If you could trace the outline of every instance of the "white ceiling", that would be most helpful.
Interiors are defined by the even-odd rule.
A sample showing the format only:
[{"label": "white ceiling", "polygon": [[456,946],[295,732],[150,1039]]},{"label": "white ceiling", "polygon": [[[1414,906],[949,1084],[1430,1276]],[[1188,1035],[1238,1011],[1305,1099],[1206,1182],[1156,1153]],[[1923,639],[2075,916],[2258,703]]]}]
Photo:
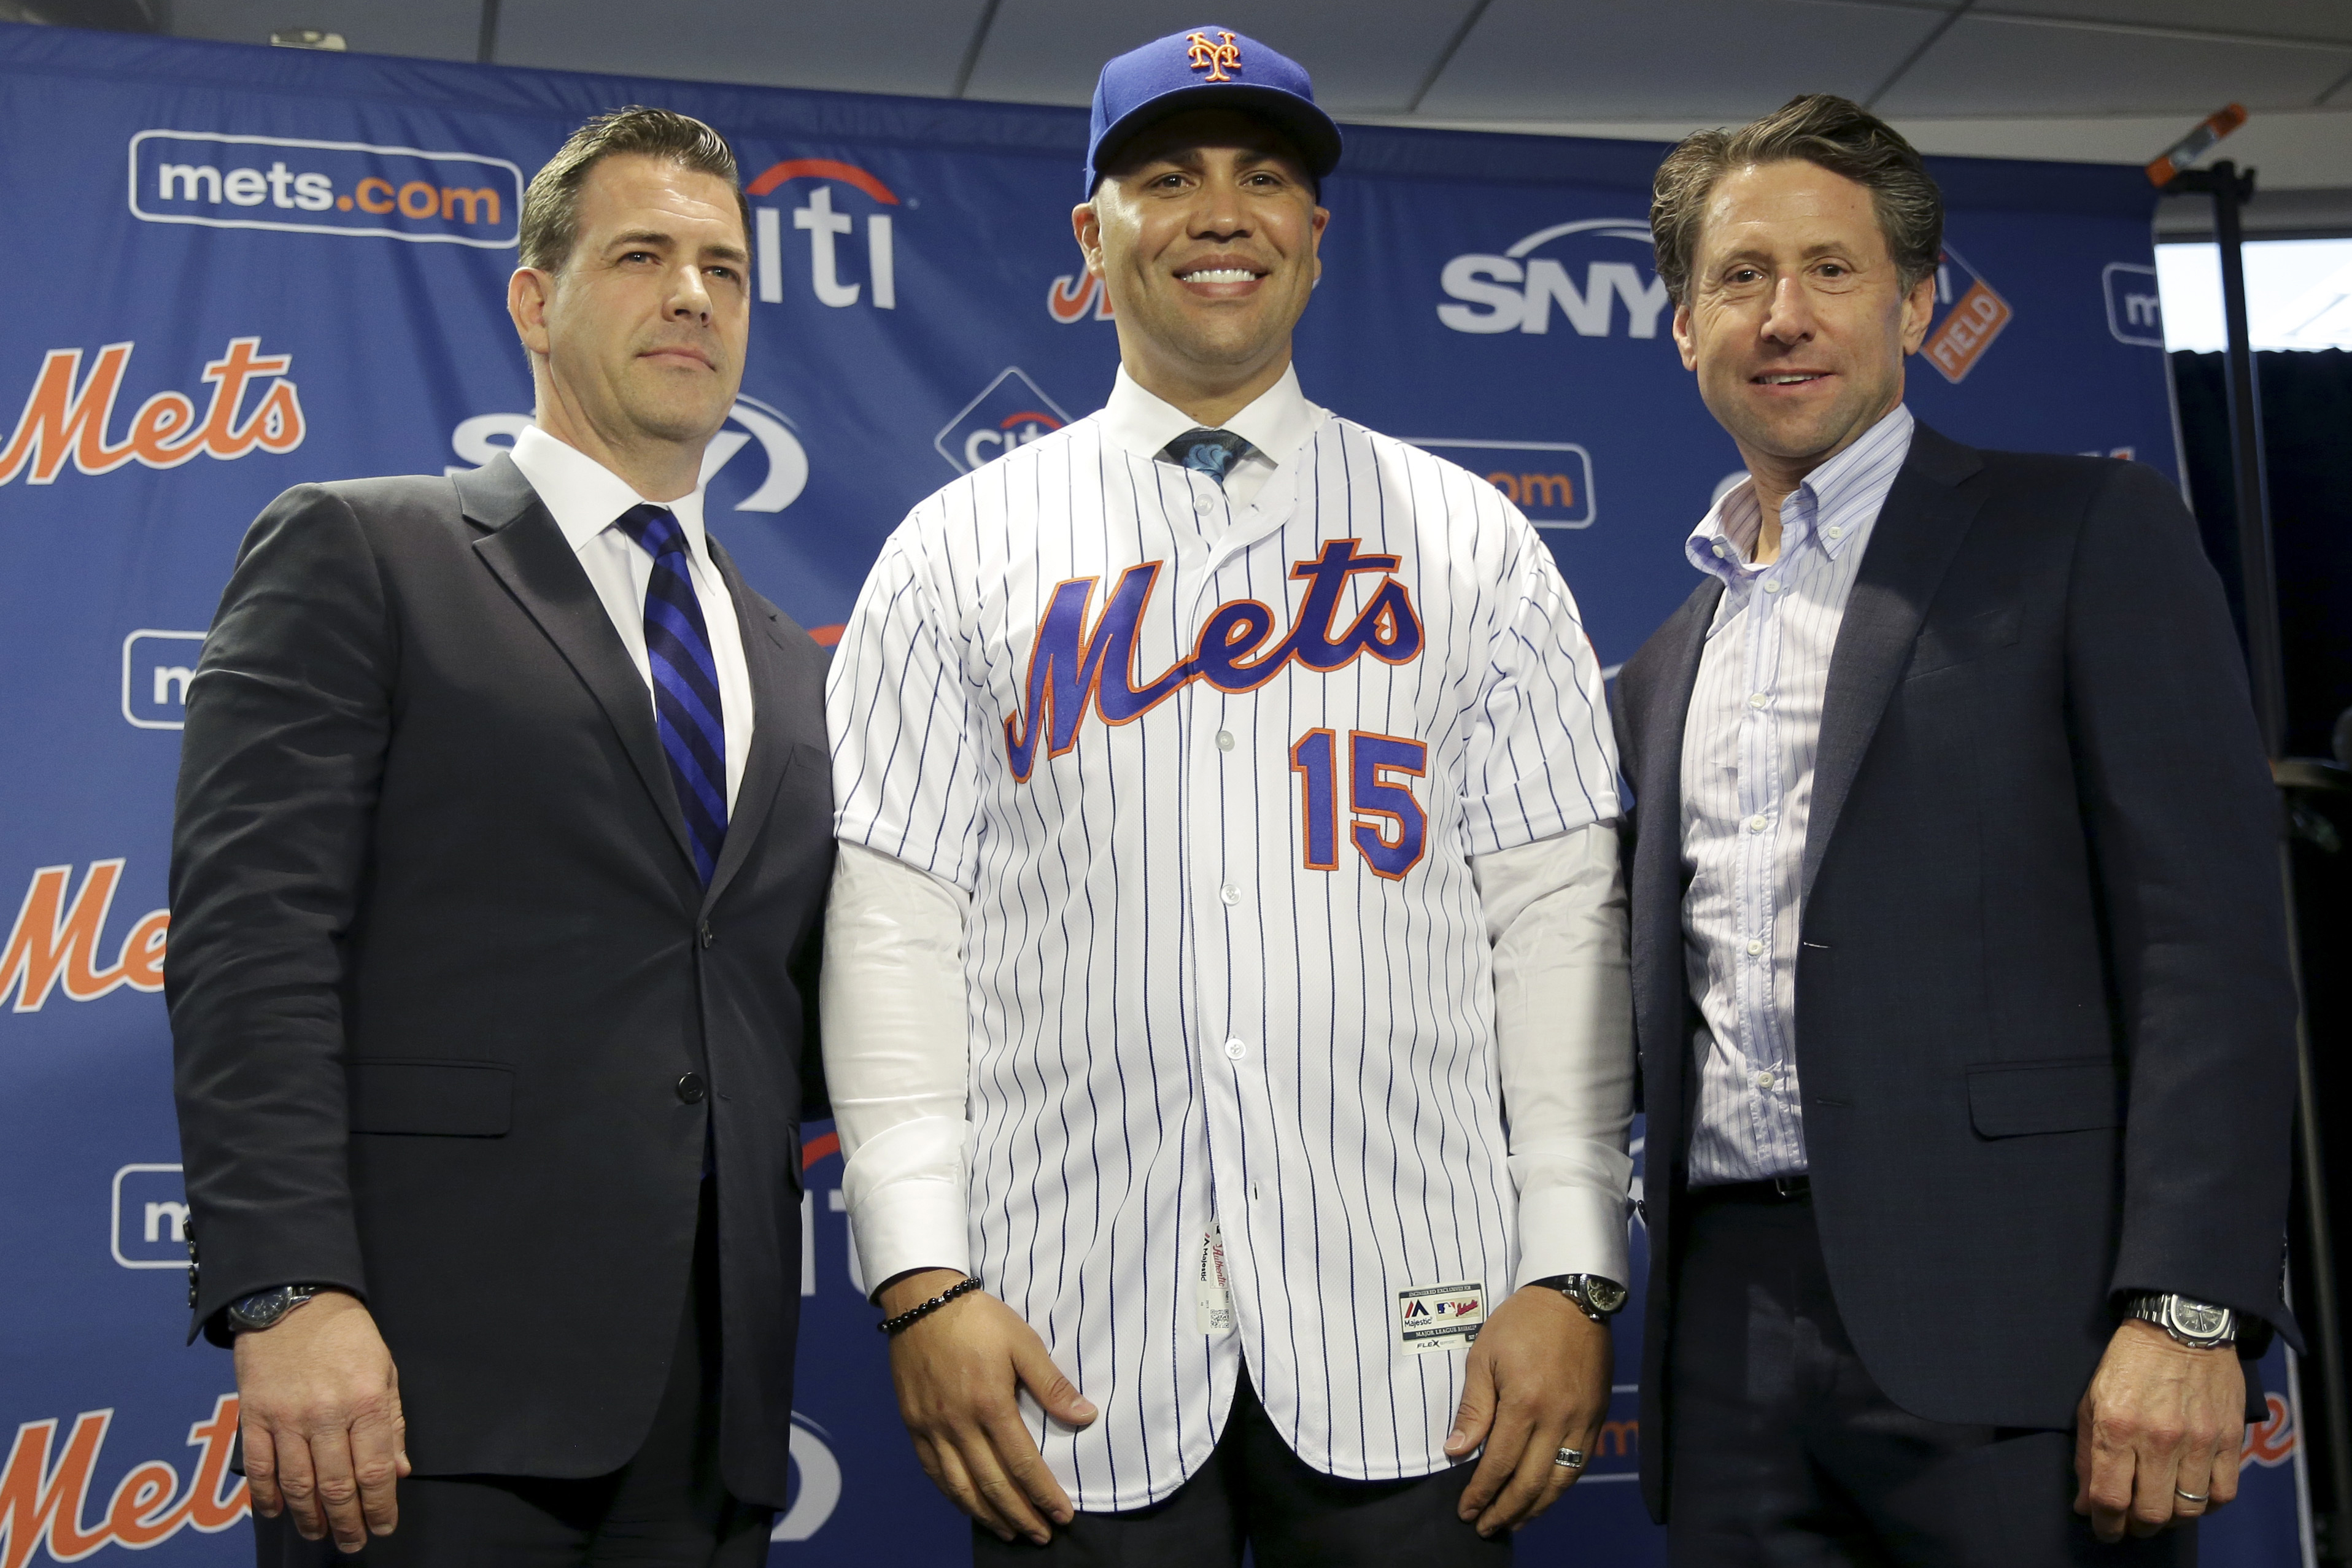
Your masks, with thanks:
[{"label": "white ceiling", "polygon": [[[1738,123],[1803,90],[1835,90],[1873,105],[1930,152],[2143,162],[2205,113],[2235,99],[2253,110],[2253,121],[2226,146],[2272,189],[2352,187],[2352,0],[1219,0],[1213,18],[1302,60],[1334,113],[1360,121],[1668,139],[1701,124]],[[480,58],[487,15],[498,63],[780,86],[1083,106],[1103,58],[1157,36],[1202,25],[1212,9],[1201,0],[168,0],[169,30],[184,36],[263,42],[273,30],[306,26],[341,32],[352,49],[464,60]]]}]

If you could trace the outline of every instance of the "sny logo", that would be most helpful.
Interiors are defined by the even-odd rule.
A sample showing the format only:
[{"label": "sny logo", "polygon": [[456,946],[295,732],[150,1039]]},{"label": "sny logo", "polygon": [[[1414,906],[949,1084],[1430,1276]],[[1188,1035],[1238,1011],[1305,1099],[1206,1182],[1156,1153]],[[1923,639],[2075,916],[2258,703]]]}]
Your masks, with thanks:
[{"label": "sny logo", "polygon": [[959,473],[970,472],[1021,445],[1034,442],[1069,423],[1069,416],[1019,367],[1008,367],[949,422],[934,438],[935,450]]},{"label": "sny logo", "polygon": [[1226,72],[1240,66],[1242,57],[1233,32],[1220,29],[1217,36],[1223,42],[1212,43],[1205,32],[1193,32],[1187,36],[1187,53],[1191,69],[1198,71],[1206,69],[1210,74],[1202,79],[1211,82],[1223,82],[1234,79]]},{"label": "sny logo", "polygon": [[[1529,234],[1498,255],[1470,253],[1451,258],[1441,273],[1440,288],[1455,302],[1436,307],[1440,321],[1454,332],[1549,334],[1553,307],[1580,337],[1610,337],[1617,301],[1623,301],[1629,338],[1654,339],[1671,301],[1665,286],[1648,265],[1653,241],[1646,220],[1600,218],[1559,224]],[[1572,261],[1533,254],[1555,242],[1573,238],[1581,246],[1592,241],[1625,242],[1640,247],[1633,260],[1607,256],[1587,262],[1581,289],[1567,269]]]},{"label": "sny logo", "polygon": [[[60,475],[68,457],[83,475],[106,475],[135,460],[153,469],[175,468],[201,453],[225,461],[258,450],[283,455],[299,446],[307,431],[295,383],[288,376],[291,354],[262,356],[258,336],[233,339],[222,357],[205,365],[201,379],[212,385],[208,406],[199,421],[193,398],[178,391],[160,391],[142,402],[121,442],[110,442],[108,433],[135,343],[126,341],[102,346],[86,378],[80,375],[83,350],[49,350],[7,444],[0,449],[0,486],[24,473],[29,485],[47,485]],[[249,386],[268,385],[249,414],[241,413]]]},{"label": "sny logo", "polygon": [[[792,181],[809,179],[824,182],[810,192],[807,204],[793,210],[793,226],[810,235],[810,286],[816,298],[830,308],[855,306],[868,285],[873,308],[894,310],[897,302],[893,216],[885,211],[866,215],[866,284],[843,280],[835,241],[854,231],[852,215],[834,211],[834,184],[843,185],[884,206],[901,206],[900,198],[879,179],[862,168],[835,160],[811,158],[780,162],[764,170],[744,187],[748,198],[766,197]],[[780,304],[785,298],[781,210],[773,207],[755,208],[759,299]]]},{"label": "sny logo", "polygon": [[[756,444],[766,464],[762,476],[732,507],[737,511],[779,513],[791,506],[804,490],[810,473],[809,458],[788,417],[771,404],[740,392],[728,418],[733,428],[721,427],[705,448],[699,474],[701,483],[711,485],[742,451]],[[477,415],[461,422],[452,433],[452,449],[463,463],[445,465],[445,474],[453,476],[487,465],[509,449],[515,437],[534,422],[530,414],[502,413]]]},{"label": "sny logo", "polygon": [[134,134],[130,143],[130,210],[143,222],[378,237],[504,250],[517,245],[523,180],[519,165],[496,157],[357,143],[151,130]]}]

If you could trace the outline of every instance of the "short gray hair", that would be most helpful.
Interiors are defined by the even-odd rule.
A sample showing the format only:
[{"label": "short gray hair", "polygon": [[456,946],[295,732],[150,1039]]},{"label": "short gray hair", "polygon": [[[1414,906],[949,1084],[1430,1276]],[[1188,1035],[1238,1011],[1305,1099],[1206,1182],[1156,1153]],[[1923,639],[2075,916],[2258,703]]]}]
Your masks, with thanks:
[{"label": "short gray hair", "polygon": [[1746,166],[1791,161],[1807,162],[1869,188],[1882,231],[1906,290],[1936,270],[1941,259],[1943,215],[1941,193],[1916,150],[1887,123],[1850,99],[1829,94],[1806,94],[1792,99],[1781,109],[1735,131],[1706,131],[1687,136],[1671,151],[1655,173],[1651,220],[1657,272],[1677,306],[1689,303],[1690,275],[1708,199],[1722,176]]},{"label": "short gray hair", "polygon": [[594,164],[608,156],[629,154],[650,156],[718,177],[734,191],[748,247],[751,225],[748,201],[740,188],[738,163],[725,139],[704,122],[669,110],[634,105],[590,118],[532,178],[524,194],[520,230],[519,259],[524,267],[560,272],[577,242],[579,192]]}]

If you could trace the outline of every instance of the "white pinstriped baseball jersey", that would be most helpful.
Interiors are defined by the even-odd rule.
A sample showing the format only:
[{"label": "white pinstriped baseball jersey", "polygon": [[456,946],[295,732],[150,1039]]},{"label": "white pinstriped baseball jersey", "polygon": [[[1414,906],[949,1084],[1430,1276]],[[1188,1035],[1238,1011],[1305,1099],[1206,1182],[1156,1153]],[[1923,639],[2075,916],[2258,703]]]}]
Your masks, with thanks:
[{"label": "white pinstriped baseball jersey", "polygon": [[[1274,1424],[1309,1465],[1357,1479],[1409,1477],[1439,1469],[1465,1362],[1460,1333],[1415,1349],[1428,1312],[1496,1303],[1516,1284],[1516,1211],[1495,1048],[1489,953],[1470,861],[1615,816],[1619,809],[1600,670],[1547,547],[1496,488],[1428,454],[1307,406],[1301,442],[1239,507],[1211,479],[1120,444],[1099,413],[988,464],[921,504],[887,544],[837,651],[830,694],[840,834],[966,889],[964,968],[970,1011],[970,1266],[1029,1322],[1102,1416],[1081,1432],[1031,1420],[1047,1462],[1082,1511],[1129,1510],[1169,1495],[1212,1451],[1244,1359]],[[1230,1278],[1230,1327],[1213,1327],[1199,1273],[1213,1218]]]}]

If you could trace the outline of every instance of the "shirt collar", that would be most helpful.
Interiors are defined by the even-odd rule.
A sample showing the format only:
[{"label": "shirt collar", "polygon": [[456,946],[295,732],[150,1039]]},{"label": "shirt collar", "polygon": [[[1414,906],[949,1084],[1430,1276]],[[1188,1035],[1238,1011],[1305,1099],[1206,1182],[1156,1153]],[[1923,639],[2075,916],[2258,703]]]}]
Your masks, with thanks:
[{"label": "shirt collar", "polygon": [[[1808,538],[1833,560],[1864,538],[1907,453],[1916,421],[1900,402],[1850,445],[1808,475],[1782,506],[1782,559]],[[1686,541],[1686,556],[1695,567],[1736,587],[1743,577],[1762,570],[1748,564],[1762,519],[1751,478],[1744,478],[1718,499]]]},{"label": "shirt collar", "polygon": [[[1270,464],[1279,468],[1303,447],[1327,412],[1304,399],[1294,365],[1286,368],[1283,377],[1221,427],[1247,439]],[[1113,390],[1100,415],[1106,435],[1113,444],[1140,457],[1154,458],[1175,438],[1199,426],[1196,420],[1140,386],[1121,364],[1116,375]]]},{"label": "shirt collar", "polygon": [[[533,424],[519,433],[510,455],[545,505],[575,554],[612,526],[625,513],[646,499],[628,483],[590,456]],[[703,521],[704,487],[698,483],[693,493],[663,504],[677,517],[691,554],[707,569],[711,565]]]}]

